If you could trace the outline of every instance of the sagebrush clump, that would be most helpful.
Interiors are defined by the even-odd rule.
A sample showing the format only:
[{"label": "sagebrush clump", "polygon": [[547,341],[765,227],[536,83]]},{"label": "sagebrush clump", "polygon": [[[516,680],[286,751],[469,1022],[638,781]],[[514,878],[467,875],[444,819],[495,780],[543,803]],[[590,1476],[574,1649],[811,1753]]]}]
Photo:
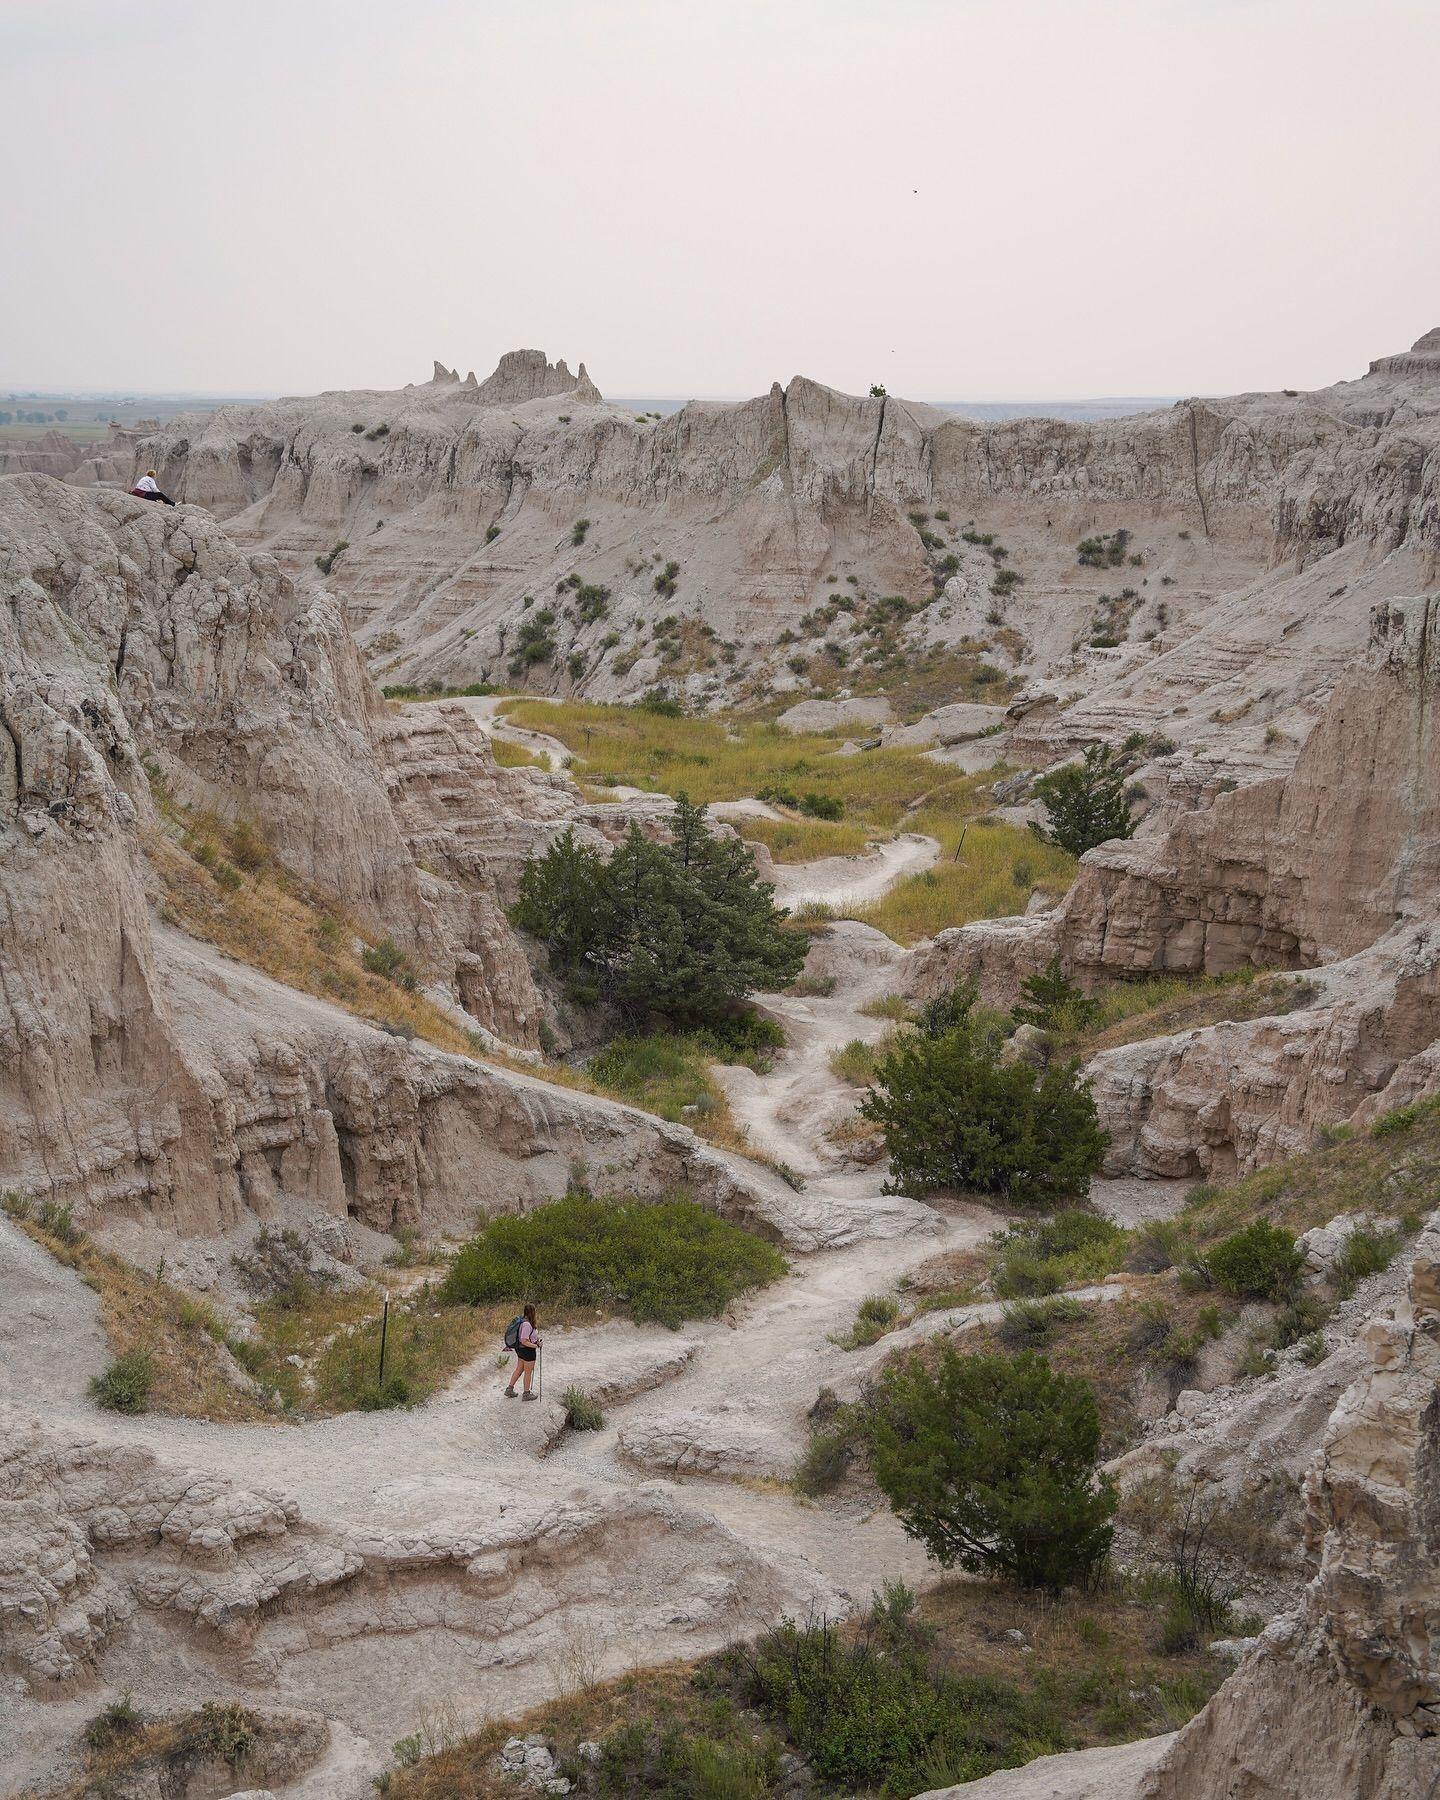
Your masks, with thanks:
[{"label": "sagebrush clump", "polygon": [[573,1193],[522,1215],[494,1219],[457,1254],[440,1290],[441,1303],[534,1302],[538,1304],[594,1307],[676,1329],[687,1319],[716,1316],[737,1296],[783,1275],[786,1261],[776,1248],[680,1195],[650,1204]]}]

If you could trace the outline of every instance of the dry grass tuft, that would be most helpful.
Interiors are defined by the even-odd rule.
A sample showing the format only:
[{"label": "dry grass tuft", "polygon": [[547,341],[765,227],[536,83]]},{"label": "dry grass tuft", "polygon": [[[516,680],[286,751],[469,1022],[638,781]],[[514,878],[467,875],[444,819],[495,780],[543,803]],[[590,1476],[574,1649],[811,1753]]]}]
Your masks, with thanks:
[{"label": "dry grass tuft", "polygon": [[151,837],[146,849],[165,889],[165,919],[286,985],[338,1005],[366,1021],[460,1054],[473,1054],[467,1034],[432,1003],[403,984],[416,976],[402,956],[391,976],[366,969],[358,942],[387,961],[385,935],[348,914],[336,901],[293,876],[252,829],[182,812],[168,803],[169,828]]},{"label": "dry grass tuft", "polygon": [[534,767],[548,770],[550,766],[548,758],[530,750],[526,747],[494,734],[491,738],[491,746],[496,764],[504,768]]},{"label": "dry grass tuft", "polygon": [[145,1355],[152,1371],[148,1409],[163,1414],[228,1422],[252,1422],[273,1419],[273,1413],[237,1383],[227,1348],[227,1329],[209,1304],[164,1280],[163,1264],[152,1274],[144,1274],[82,1233],[58,1234],[12,1200],[6,1209],[16,1224],[59,1261],[73,1269],[98,1296],[102,1323],[116,1356]]},{"label": "dry grass tuft", "polygon": [[743,837],[766,845],[775,861],[781,863],[806,862],[828,857],[862,854],[873,835],[861,824],[786,816],[780,820],[749,818],[734,822]]},{"label": "dry grass tuft", "polygon": [[1222,977],[1156,977],[1143,981],[1115,983],[1092,997],[1099,1014],[1086,1030],[1063,1044],[1064,1054],[1077,1054],[1086,1059],[1104,1050],[1223,1021],[1241,1021],[1283,1015],[1308,1004],[1315,994],[1315,984],[1302,975],[1266,974],[1248,968]]}]

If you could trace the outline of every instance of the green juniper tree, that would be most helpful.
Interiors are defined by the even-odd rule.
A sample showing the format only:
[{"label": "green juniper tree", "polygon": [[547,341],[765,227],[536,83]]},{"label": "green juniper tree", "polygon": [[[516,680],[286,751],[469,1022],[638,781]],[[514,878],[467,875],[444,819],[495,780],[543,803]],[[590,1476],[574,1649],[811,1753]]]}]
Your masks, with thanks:
[{"label": "green juniper tree", "polygon": [[1041,777],[1034,785],[1034,793],[1047,810],[1048,828],[1033,827],[1042,838],[1078,857],[1108,839],[1130,837],[1134,829],[1125,795],[1125,771],[1109,746],[1095,744],[1086,748],[1081,763],[1070,763]]},{"label": "green juniper tree", "polygon": [[716,838],[707,828],[705,808],[678,796],[668,842],[651,841],[635,823],[608,860],[566,832],[544,856],[527,861],[512,921],[547,945],[552,965],[582,1000],[607,999],[635,1018],[654,1013],[684,1026],[712,1025],[730,1015],[754,990],[787,986],[802,966],[807,946],[803,937],[784,929],[784,919],[743,844],[734,837]]},{"label": "green juniper tree", "polygon": [[1109,1551],[1116,1497],[1110,1483],[1096,1479],[1102,1427],[1092,1388],[1084,1379],[1055,1372],[1039,1354],[963,1355],[946,1346],[933,1372],[916,1356],[885,1370],[869,1428],[874,1476],[910,1535],[920,1540],[941,1564],[1013,1579],[1022,1585],[1056,1592],[1094,1576]]},{"label": "green juniper tree", "polygon": [[1101,1162],[1109,1136],[1100,1128],[1093,1099],[1074,1061],[1053,1063],[1041,1073],[1023,1062],[1003,1063],[984,1019],[966,1015],[961,1023],[932,1037],[919,1033],[904,1034],[877,1069],[875,1083],[858,1110],[883,1128],[890,1165],[890,1190],[916,1195],[942,1189],[966,1188],[1001,1195],[1015,1204],[1047,1204],[1082,1192]]},{"label": "green juniper tree", "polygon": [[1055,955],[1043,969],[1021,981],[1021,1003],[1013,1008],[1013,1017],[1018,1023],[1029,1024],[1045,1029],[1071,1028],[1080,1029],[1094,1022],[1099,1007],[1063,975],[1059,956]]}]

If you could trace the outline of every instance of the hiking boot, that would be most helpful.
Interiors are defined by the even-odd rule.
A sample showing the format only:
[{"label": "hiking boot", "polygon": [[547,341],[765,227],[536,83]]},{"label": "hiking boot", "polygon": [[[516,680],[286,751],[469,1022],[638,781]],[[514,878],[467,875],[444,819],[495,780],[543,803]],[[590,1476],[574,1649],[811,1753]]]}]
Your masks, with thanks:
[{"label": "hiking boot", "polygon": [[532,1401],[537,1397],[529,1391],[525,1391],[521,1396],[522,1401],[527,1402]]},{"label": "hiking boot", "polygon": [[503,1390],[504,1397],[509,1398],[516,1398],[515,1390],[511,1387],[508,1387]]}]

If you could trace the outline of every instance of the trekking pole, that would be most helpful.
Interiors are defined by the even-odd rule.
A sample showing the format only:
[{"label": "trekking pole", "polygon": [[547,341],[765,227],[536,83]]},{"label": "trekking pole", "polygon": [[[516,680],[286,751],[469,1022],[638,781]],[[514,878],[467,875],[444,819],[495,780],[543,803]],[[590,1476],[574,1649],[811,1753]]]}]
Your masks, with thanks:
[{"label": "trekking pole", "polygon": [[537,1400],[543,1397],[543,1342],[537,1346]]},{"label": "trekking pole", "polygon": [[384,1296],[384,1303],[382,1317],[382,1331],[380,1343],[378,1380],[377,1385],[377,1393],[383,1392],[384,1373],[388,1327],[388,1315],[390,1300],[388,1292]]}]

